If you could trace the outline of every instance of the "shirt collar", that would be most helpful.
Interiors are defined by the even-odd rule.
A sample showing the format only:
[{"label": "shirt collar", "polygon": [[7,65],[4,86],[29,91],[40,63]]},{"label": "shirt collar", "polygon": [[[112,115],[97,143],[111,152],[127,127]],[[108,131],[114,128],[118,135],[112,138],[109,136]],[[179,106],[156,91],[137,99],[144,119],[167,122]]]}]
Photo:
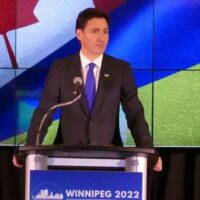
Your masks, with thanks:
[{"label": "shirt collar", "polygon": [[92,62],[93,63],[98,67],[100,68],[98,69],[100,69],[102,65],[103,55],[104,54],[102,54],[96,58],[96,59],[92,61],[90,60],[85,56],[84,56],[82,52],[80,50],[80,54],[81,64],[83,68],[87,66]]}]

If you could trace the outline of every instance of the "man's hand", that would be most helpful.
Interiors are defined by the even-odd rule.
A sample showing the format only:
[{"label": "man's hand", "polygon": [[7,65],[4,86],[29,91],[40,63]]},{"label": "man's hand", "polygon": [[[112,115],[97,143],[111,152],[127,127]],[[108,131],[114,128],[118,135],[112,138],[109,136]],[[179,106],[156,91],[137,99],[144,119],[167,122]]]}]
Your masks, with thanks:
[{"label": "man's hand", "polygon": [[153,166],[153,170],[158,172],[162,171],[162,161],[161,157],[159,157],[156,164]]},{"label": "man's hand", "polygon": [[15,167],[20,168],[24,166],[18,162],[15,155],[13,155],[13,157],[12,162]]}]

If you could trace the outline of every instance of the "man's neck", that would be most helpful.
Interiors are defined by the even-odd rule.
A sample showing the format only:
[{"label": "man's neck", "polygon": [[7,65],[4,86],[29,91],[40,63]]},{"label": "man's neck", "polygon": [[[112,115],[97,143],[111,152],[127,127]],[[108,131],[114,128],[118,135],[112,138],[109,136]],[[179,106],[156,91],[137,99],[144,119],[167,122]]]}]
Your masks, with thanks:
[{"label": "man's neck", "polygon": [[80,51],[88,60],[93,61],[101,55],[102,54],[92,54],[86,53],[82,50]]}]

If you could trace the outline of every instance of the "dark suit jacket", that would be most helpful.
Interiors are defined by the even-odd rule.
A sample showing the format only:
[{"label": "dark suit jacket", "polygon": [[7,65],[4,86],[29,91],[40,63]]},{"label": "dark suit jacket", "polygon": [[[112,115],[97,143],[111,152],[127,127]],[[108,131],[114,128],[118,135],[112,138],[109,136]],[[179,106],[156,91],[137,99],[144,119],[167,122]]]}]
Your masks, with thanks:
[{"label": "dark suit jacket", "polygon": [[[93,111],[91,115],[88,113],[86,101],[83,88],[83,97],[75,103],[69,106],[62,108],[59,130],[61,130],[62,138],[64,144],[75,144],[114,145],[122,145],[121,139],[119,131],[118,117],[120,101],[122,103],[122,107],[125,112],[129,127],[136,143],[136,146],[141,147],[149,148],[153,147],[147,124],[144,118],[144,113],[142,105],[138,98],[137,91],[133,78],[132,70],[128,63],[105,54],[103,58],[95,104]],[[79,53],[66,58],[56,61],[51,68],[46,81],[39,106],[34,112],[30,128],[29,128],[27,145],[31,145],[35,144],[35,139],[34,135],[37,133],[38,127],[42,117],[48,110],[52,106],[60,102],[66,102],[76,97],[73,94],[74,87],[73,82],[73,77],[82,77],[81,70],[81,63]],[[48,128],[51,122],[51,118],[48,118],[41,134],[41,142]],[[105,77],[105,73],[109,75],[109,77]]]}]

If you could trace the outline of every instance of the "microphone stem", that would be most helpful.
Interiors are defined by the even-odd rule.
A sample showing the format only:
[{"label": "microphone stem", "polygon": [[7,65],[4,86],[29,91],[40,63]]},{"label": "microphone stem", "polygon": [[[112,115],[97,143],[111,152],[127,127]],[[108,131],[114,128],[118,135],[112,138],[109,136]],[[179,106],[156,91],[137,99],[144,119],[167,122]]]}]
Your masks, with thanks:
[{"label": "microphone stem", "polygon": [[57,104],[51,107],[48,112],[44,115],[40,123],[38,131],[36,138],[36,146],[39,146],[40,144],[40,139],[41,131],[43,127],[44,123],[46,120],[46,119],[50,112],[58,108],[59,108],[72,104],[78,100],[82,97],[82,94],[79,94],[77,97],[72,100],[68,102]]}]

